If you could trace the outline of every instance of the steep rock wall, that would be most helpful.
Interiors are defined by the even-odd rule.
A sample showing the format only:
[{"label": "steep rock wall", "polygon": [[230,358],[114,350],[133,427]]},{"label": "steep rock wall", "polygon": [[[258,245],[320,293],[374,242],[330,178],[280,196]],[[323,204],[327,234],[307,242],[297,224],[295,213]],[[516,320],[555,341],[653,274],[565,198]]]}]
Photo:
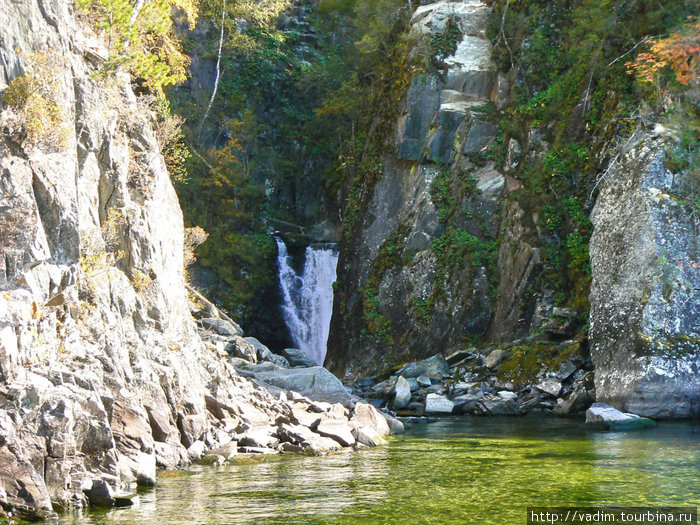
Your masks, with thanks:
[{"label": "steep rock wall", "polygon": [[626,144],[606,174],[592,216],[595,229],[590,244],[592,271],[590,335],[592,359],[596,368],[595,380],[598,399],[630,412],[654,418],[687,418],[700,416],[700,265],[698,261],[698,234],[700,227],[698,219],[682,201],[688,190],[687,173],[670,171],[666,163],[668,152],[676,145],[671,132],[659,125],[655,129],[637,133]]},{"label": "steep rock wall", "polygon": [[[485,154],[496,137],[497,126],[492,109],[507,107],[511,91],[507,77],[498,73],[491,59],[491,44],[485,33],[491,9],[483,2],[472,0],[430,2],[415,9],[408,32],[414,42],[428,42],[445,34],[451,24],[456,25],[460,36],[451,54],[414,77],[400,105],[390,152],[382,156],[378,182],[365,182],[354,196],[362,208],[355,225],[348,225],[340,260],[338,284],[327,364],[342,372],[378,370],[385,366],[459,348],[487,335],[494,340],[508,340],[528,333],[536,299],[531,306],[522,297],[538,269],[537,250],[522,242],[531,231],[523,227],[518,204],[504,197],[519,188],[519,182],[498,170]],[[515,220],[499,253],[494,240],[500,235],[502,205]]]},{"label": "steep rock wall", "polygon": [[[134,96],[128,76],[122,74],[96,81],[94,73],[108,55],[100,40],[75,21],[72,4],[61,1],[0,2],[0,91],[5,93],[12,81],[41,67],[39,79],[56,87],[39,102],[49,102],[60,108],[47,132],[30,142],[28,117],[19,105],[7,103],[0,108],[0,473],[0,507],[21,513],[23,506],[43,510],[87,504],[86,494],[102,496],[103,504],[115,503],[109,494],[155,483],[156,467],[175,468],[200,457],[204,451],[236,440],[247,430],[277,435],[277,424],[291,421],[293,405],[278,388],[276,397],[236,373],[223,350],[229,338],[213,335],[203,344],[191,315],[183,277],[183,218],[160,151],[149,106]],[[325,439],[303,428],[304,439]],[[307,408],[309,404],[297,395],[295,399]]]}]

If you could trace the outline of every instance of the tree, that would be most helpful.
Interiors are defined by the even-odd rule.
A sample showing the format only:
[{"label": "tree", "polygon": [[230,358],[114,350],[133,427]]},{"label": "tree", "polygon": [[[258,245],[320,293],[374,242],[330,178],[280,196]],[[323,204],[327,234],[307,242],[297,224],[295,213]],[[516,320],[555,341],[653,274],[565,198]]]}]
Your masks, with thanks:
[{"label": "tree", "polygon": [[673,32],[667,37],[652,39],[649,51],[640,53],[635,60],[626,63],[629,72],[636,75],[637,79],[643,83],[650,83],[658,81],[660,75],[666,70],[672,72],[676,81],[683,86],[688,86],[692,83],[697,83],[700,64],[700,21],[696,18],[686,23],[678,30]]}]

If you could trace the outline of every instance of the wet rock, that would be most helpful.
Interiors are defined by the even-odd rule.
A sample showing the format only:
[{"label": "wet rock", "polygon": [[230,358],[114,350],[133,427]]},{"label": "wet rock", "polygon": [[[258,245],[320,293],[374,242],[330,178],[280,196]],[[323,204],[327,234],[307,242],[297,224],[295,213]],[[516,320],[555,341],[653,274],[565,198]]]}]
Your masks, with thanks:
[{"label": "wet rock", "polygon": [[416,378],[422,376],[430,378],[442,379],[449,371],[449,365],[445,359],[440,353],[430,358],[417,362],[408,363],[395,374],[407,378],[411,377]]},{"label": "wet rock", "polygon": [[400,417],[422,417],[425,413],[425,404],[420,402],[415,401],[409,403],[406,407],[396,412]]},{"label": "wet rock", "polygon": [[392,405],[395,409],[401,409],[407,406],[410,401],[411,397],[411,393],[410,386],[408,382],[403,376],[399,376],[394,389],[394,397]]},{"label": "wet rock", "polygon": [[287,348],[282,351],[282,356],[288,360],[290,367],[316,367],[317,365],[309,355],[305,352],[303,350],[291,348]]},{"label": "wet rock", "polygon": [[93,479],[90,488],[83,490],[89,501],[90,505],[98,507],[105,507],[110,508],[115,505],[114,489],[102,479]]},{"label": "wet rock", "polygon": [[518,403],[518,409],[521,414],[527,414],[529,413],[539,406],[541,399],[540,393],[536,389],[532,389],[529,393],[522,397]]},{"label": "wet rock", "polygon": [[477,402],[485,396],[481,391],[476,394],[472,395],[464,395],[455,397],[452,401],[454,404],[454,413],[463,414],[472,413],[476,411],[477,407]]},{"label": "wet rock", "polygon": [[358,443],[372,447],[379,446],[386,443],[387,441],[385,437],[374,429],[370,427],[360,427],[353,430],[353,435]]},{"label": "wet rock", "polygon": [[593,396],[586,390],[582,386],[568,393],[554,409],[554,413],[558,416],[566,417],[575,415],[584,412],[595,400]]},{"label": "wet rock", "polygon": [[602,428],[614,431],[625,431],[656,427],[657,425],[655,421],[634,414],[624,413],[604,403],[594,403],[586,412],[586,426],[594,428]]},{"label": "wet rock", "polygon": [[399,420],[395,418],[387,416],[387,421],[389,424],[391,431],[391,435],[396,435],[405,433],[405,427],[403,423]]},{"label": "wet rock", "polygon": [[213,318],[205,318],[200,320],[204,327],[211,330],[217,334],[224,336],[242,336],[243,332],[241,328],[233,323],[223,319]]},{"label": "wet rock", "polygon": [[449,414],[453,412],[454,408],[454,403],[445,397],[440,395],[431,393],[426,396],[425,413],[430,414]]}]

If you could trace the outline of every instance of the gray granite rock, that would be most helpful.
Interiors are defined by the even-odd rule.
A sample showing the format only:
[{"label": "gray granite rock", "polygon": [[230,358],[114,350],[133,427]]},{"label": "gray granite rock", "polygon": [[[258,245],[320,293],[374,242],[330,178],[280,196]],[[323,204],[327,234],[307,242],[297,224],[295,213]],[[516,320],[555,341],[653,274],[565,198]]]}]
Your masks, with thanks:
[{"label": "gray granite rock", "polygon": [[590,244],[592,274],[590,324],[591,357],[596,370],[595,377],[597,399],[621,410],[659,419],[697,417],[700,413],[700,267],[697,263],[696,233],[700,227],[698,217],[690,214],[677,197],[690,191],[684,186],[685,174],[672,172],[665,162],[668,150],[676,146],[671,134],[659,125],[652,130],[640,131],[631,138],[608,169],[592,214],[594,229]]},{"label": "gray granite rock", "polygon": [[636,430],[655,427],[657,425],[655,421],[634,414],[624,413],[604,403],[594,403],[586,412],[586,426],[597,428],[602,428],[614,431],[623,431]]}]

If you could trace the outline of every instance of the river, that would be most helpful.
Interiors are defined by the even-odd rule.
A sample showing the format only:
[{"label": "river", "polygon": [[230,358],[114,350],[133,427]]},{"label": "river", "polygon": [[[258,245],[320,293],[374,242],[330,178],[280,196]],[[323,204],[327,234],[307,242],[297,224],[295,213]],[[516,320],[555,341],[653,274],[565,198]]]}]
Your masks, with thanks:
[{"label": "river", "polygon": [[219,467],[193,467],[185,471],[160,475],[157,489],[142,493],[140,503],[134,507],[100,512],[88,511],[61,516],[60,524],[232,524],[236,523],[303,524],[311,523],[368,524],[525,524],[527,506],[645,506],[658,505],[697,506],[700,502],[700,425],[687,423],[663,423],[655,429],[626,433],[592,432],[584,429],[580,421],[545,419],[448,418],[431,423],[414,424],[405,435],[392,439],[388,446],[316,457],[293,455],[238,458],[235,464]]}]

